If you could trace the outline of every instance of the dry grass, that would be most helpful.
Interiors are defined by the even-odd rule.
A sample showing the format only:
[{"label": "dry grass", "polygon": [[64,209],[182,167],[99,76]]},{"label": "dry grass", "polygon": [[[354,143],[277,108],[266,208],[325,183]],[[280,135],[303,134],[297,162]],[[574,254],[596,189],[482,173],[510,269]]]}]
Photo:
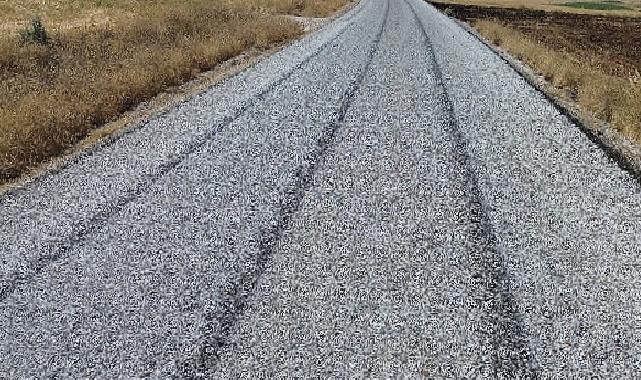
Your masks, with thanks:
[{"label": "dry grass", "polygon": [[340,9],[346,4],[346,0],[255,0],[256,4],[260,7],[264,9],[274,10],[278,13],[285,14],[291,14],[306,17],[326,17],[334,13]]},{"label": "dry grass", "polygon": [[552,50],[517,30],[492,20],[478,20],[472,24],[481,34],[494,44],[501,47],[516,58],[526,63],[550,82],[558,91],[560,96],[577,103],[583,109],[589,112],[597,118],[609,123],[632,140],[641,143],[641,77],[637,75],[624,77],[612,75],[609,68],[596,55],[594,59],[579,58],[570,52]]},{"label": "dry grass", "polygon": [[[324,15],[345,4],[346,0],[303,0],[193,0],[189,2],[174,0],[139,1],[107,0],[83,1],[33,1],[32,6],[66,5],[58,14],[76,10],[79,18],[85,17],[88,4],[100,3],[110,16],[109,22],[77,28],[50,28],[50,42],[46,45],[21,42],[16,32],[0,37],[0,183],[13,178],[64,150],[84,137],[88,132],[141,102],[150,99],[167,88],[181,83],[250,48],[266,48],[298,36],[302,32],[296,23],[275,14],[290,13]],[[1,1],[0,9],[6,10],[8,2]],[[24,10],[14,9],[11,14],[20,15]],[[72,25],[75,19],[65,19]]]}]

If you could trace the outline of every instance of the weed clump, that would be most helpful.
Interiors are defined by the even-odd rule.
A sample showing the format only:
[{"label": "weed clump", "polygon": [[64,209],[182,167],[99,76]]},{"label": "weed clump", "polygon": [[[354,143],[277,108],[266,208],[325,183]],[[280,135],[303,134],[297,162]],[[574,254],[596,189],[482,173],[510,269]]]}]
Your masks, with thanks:
[{"label": "weed clump", "polygon": [[19,32],[21,42],[24,44],[32,44],[47,45],[49,42],[49,37],[45,27],[40,17],[34,17],[31,21],[29,25]]}]

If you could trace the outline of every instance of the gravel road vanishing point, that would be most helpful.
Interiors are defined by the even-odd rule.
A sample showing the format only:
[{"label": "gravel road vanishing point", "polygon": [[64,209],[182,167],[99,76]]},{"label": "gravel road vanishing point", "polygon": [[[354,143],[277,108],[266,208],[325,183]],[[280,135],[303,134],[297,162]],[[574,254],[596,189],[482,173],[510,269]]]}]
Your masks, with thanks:
[{"label": "gravel road vanishing point", "polygon": [[422,0],[362,0],[356,7],[314,33],[151,121],[0,197],[0,378],[57,377],[352,378],[486,377],[491,378],[634,378],[641,375],[641,190],[640,181],[622,169],[539,93],[482,43]]}]

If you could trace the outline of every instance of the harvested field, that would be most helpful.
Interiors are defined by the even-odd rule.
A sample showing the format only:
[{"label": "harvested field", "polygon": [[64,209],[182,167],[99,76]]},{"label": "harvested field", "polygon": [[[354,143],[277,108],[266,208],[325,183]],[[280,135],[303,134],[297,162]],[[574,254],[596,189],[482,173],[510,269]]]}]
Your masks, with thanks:
[{"label": "harvested field", "polygon": [[584,15],[525,9],[474,6],[438,3],[434,2],[433,5],[442,10],[446,9],[449,14],[459,19],[469,22],[474,22],[480,20],[494,20],[505,26],[514,28],[532,39],[541,43],[553,50],[571,53],[578,59],[591,61],[600,66],[604,71],[620,77],[627,77],[641,73],[641,18]]},{"label": "harvested field", "polygon": [[432,0],[429,2],[437,2],[443,4],[453,4],[470,6],[493,7],[502,8],[538,10],[553,12],[557,12],[577,14],[622,16],[629,17],[641,17],[641,0],[598,0],[594,1],[586,0]]}]

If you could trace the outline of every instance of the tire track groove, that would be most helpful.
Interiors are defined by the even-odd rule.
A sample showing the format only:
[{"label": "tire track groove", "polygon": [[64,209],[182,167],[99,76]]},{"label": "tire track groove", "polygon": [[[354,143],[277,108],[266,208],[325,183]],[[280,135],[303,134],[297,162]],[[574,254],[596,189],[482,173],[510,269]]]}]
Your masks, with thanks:
[{"label": "tire track groove", "polygon": [[313,177],[318,166],[322,163],[325,153],[333,144],[336,132],[344,122],[347,113],[370,68],[389,20],[390,0],[386,0],[385,11],[380,29],[373,40],[365,65],[359,74],[352,82],[343,95],[340,107],[337,111],[332,122],[325,129],[317,141],[314,150],[307,155],[303,164],[296,169],[293,183],[290,188],[285,191],[287,195],[281,203],[276,219],[276,223],[271,223],[270,228],[264,228],[259,234],[258,250],[254,262],[249,265],[238,282],[229,288],[223,298],[230,301],[224,304],[221,312],[206,316],[207,323],[203,334],[206,338],[206,342],[199,350],[197,361],[193,363],[183,363],[179,366],[183,377],[189,378],[202,377],[215,369],[225,348],[228,344],[230,332],[244,312],[259,280],[275,250],[284,230],[288,228],[291,218],[299,209],[305,194],[312,184]]},{"label": "tire track groove", "polygon": [[488,324],[483,332],[491,348],[491,374],[493,378],[538,378],[538,371],[525,334],[515,301],[511,292],[509,278],[502,253],[498,246],[496,235],[489,218],[489,210],[480,190],[477,176],[473,168],[467,147],[466,139],[462,133],[444,80],[444,76],[436,55],[430,38],[414,6],[409,1],[404,0],[411,10],[414,20],[419,28],[427,49],[430,53],[430,57],[437,83],[441,90],[442,101],[448,114],[447,131],[452,139],[456,160],[464,177],[464,189],[468,199],[471,219],[477,239],[475,243],[479,245],[478,254],[470,258],[472,263],[477,265],[479,271],[473,275],[471,283],[475,285],[481,293],[476,302],[482,308]]},{"label": "tire track groove", "polygon": [[159,166],[157,172],[149,177],[138,186],[127,193],[111,206],[97,213],[84,224],[70,237],[61,241],[48,254],[39,256],[22,267],[13,271],[0,281],[0,302],[5,301],[21,285],[27,283],[41,272],[49,265],[58,260],[65,254],[93,234],[99,231],[107,220],[119,212],[146,193],[156,183],[212,139],[221,131],[229,126],[255,104],[263,99],[277,87],[286,81],[296,72],[302,68],[343,35],[353,24],[353,19],[364,10],[362,6],[359,10],[349,16],[349,20],[337,34],[324,43],[289,71],[271,83],[263,90],[254,97],[250,98],[206,132],[201,138],[188,145],[186,149],[167,162]]}]

